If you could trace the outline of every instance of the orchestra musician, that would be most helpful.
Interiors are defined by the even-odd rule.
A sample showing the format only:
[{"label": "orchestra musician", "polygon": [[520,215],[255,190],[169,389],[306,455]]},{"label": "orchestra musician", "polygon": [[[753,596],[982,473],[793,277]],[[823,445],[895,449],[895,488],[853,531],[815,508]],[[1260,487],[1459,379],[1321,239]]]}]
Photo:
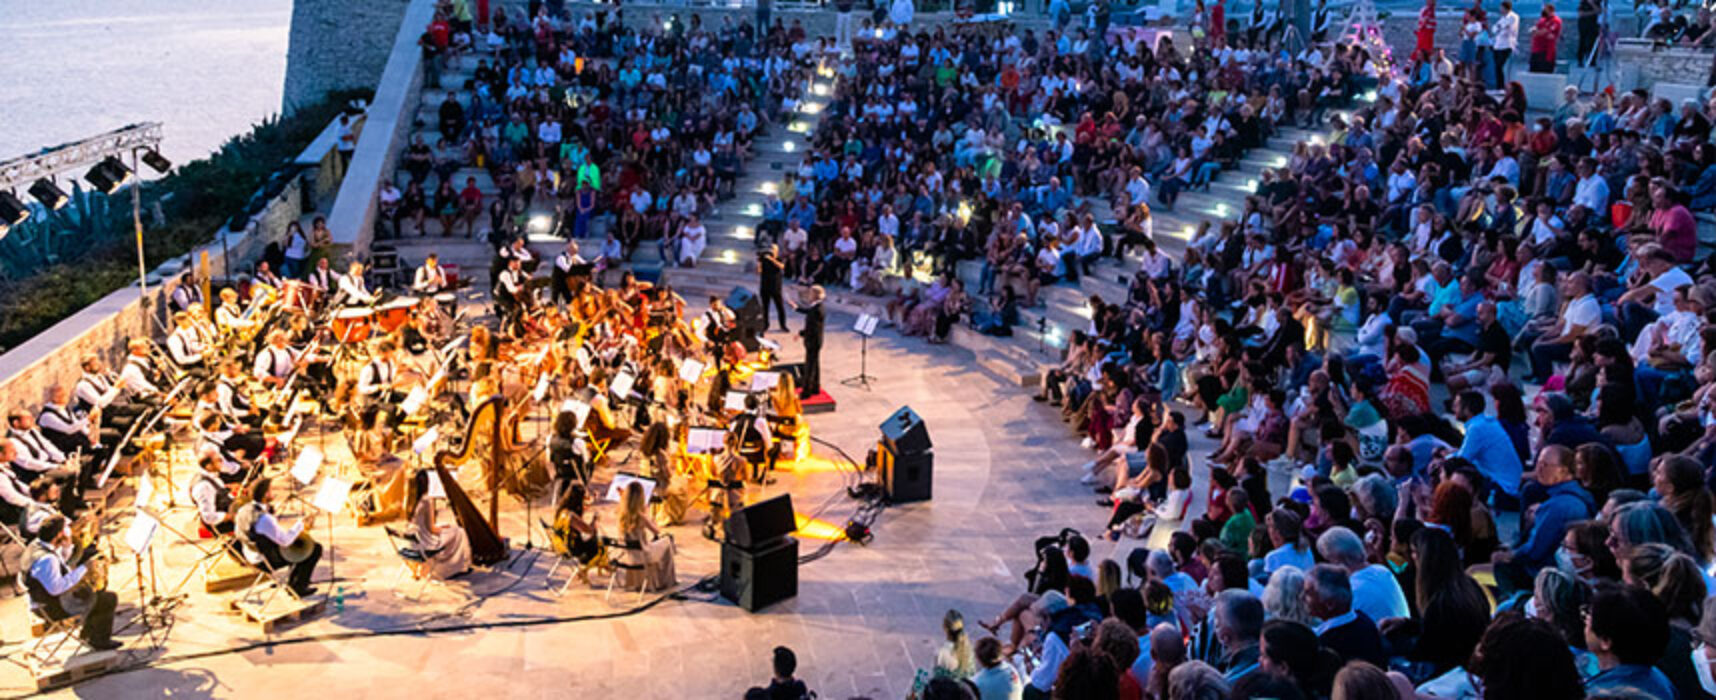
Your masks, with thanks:
[{"label": "orchestra musician", "polygon": [[608,397],[608,381],[607,371],[603,369],[596,369],[589,375],[589,387],[594,395],[589,400],[590,409],[585,420],[585,428],[592,439],[607,442],[610,451],[622,445],[630,439],[631,431],[619,426],[610,408]]},{"label": "orchestra musician", "polygon": [[563,252],[556,256],[551,274],[552,291],[551,300],[557,306],[570,301],[576,296],[576,286],[580,280],[587,279],[588,272],[587,268],[588,264],[579,252],[579,245],[577,241],[569,241]]},{"label": "orchestra musician", "polygon": [[535,253],[526,244],[525,237],[515,237],[506,245],[496,250],[496,257],[491,266],[491,286],[497,283],[500,273],[509,267],[510,261],[517,260],[525,272],[533,273],[537,266]]},{"label": "orchestra musician", "polygon": [[448,289],[449,285],[445,269],[440,266],[438,254],[430,253],[425,259],[424,264],[416,270],[412,287],[413,292],[422,296],[432,296]]},{"label": "orchestra musician", "polygon": [[199,469],[190,486],[190,496],[197,509],[200,526],[209,533],[230,534],[234,531],[232,504],[234,499],[228,485],[231,481],[223,471],[223,462],[218,455],[206,453],[199,458]]},{"label": "orchestra musician", "polygon": [[198,402],[194,420],[200,443],[205,450],[211,448],[231,463],[227,471],[232,474],[241,471],[261,456],[266,447],[266,437],[251,431],[250,426],[224,414],[219,408],[217,390],[212,386],[207,388]]},{"label": "orchestra musician", "polygon": [[350,266],[348,273],[340,278],[338,283],[339,295],[346,307],[369,306],[374,305],[380,298],[380,294],[369,291],[364,275],[364,265],[360,262],[353,261]]},{"label": "orchestra musician", "polygon": [[389,416],[388,425],[394,425],[398,407],[404,398],[404,393],[398,390],[402,383],[396,360],[397,348],[392,339],[383,339],[377,343],[370,361],[361,372],[357,391],[359,400],[366,410],[380,410]]},{"label": "orchestra musician", "polygon": [[430,471],[420,470],[411,478],[407,499],[411,517],[408,535],[415,543],[418,550],[426,556],[420,576],[425,575],[442,581],[471,572],[471,550],[465,531],[456,522],[443,524],[437,522],[434,500],[428,496]]},{"label": "orchestra musician", "polygon": [[75,384],[74,395],[76,399],[75,409],[90,414],[100,413],[102,427],[118,431],[125,430],[138,415],[147,410],[147,406],[130,401],[125,395],[125,380],[106,371],[104,362],[93,353],[82,355],[80,363],[83,373]]},{"label": "orchestra musician", "polygon": [[28,484],[44,479],[62,485],[63,494],[57,505],[64,512],[71,513],[81,509],[82,503],[78,496],[79,486],[91,479],[86,469],[73,462],[71,456],[61,451],[38,430],[30,413],[21,409],[13,409],[8,416],[7,442],[14,448],[13,459],[9,461],[15,469],[15,475]]},{"label": "orchestra musician", "polygon": [[307,556],[296,562],[289,560],[282,550],[294,542],[304,532],[306,521],[302,520],[290,528],[284,529],[274,516],[271,508],[272,480],[268,477],[260,477],[250,486],[248,502],[238,507],[234,517],[234,534],[246,545],[249,552],[254,554],[274,570],[289,569],[288,586],[300,598],[312,595],[316,590],[310,584],[315,569],[323,553],[322,544],[313,543]]},{"label": "orchestra musician", "polygon": [[731,421],[729,430],[737,439],[740,453],[749,465],[749,480],[756,484],[772,484],[776,482],[772,475],[779,453],[779,443],[774,440],[770,424],[762,413],[757,395],[752,394],[745,396],[745,409]]},{"label": "orchestra musician", "polygon": [[62,491],[58,485],[49,480],[40,480],[29,486],[32,504],[25,508],[17,524],[20,533],[27,541],[39,538],[41,525],[49,518],[62,514],[52,504],[59,501]]},{"label": "orchestra musician", "polygon": [[29,510],[44,505],[34,499],[32,487],[18,475],[24,469],[18,464],[19,450],[8,440],[0,440],[0,521],[17,524]]},{"label": "orchestra musician", "polygon": [[247,377],[241,373],[237,361],[227,360],[220,364],[220,374],[214,385],[217,405],[221,413],[244,425],[255,427],[262,425],[263,416],[251,399]]},{"label": "orchestra musician", "polygon": [[87,574],[88,568],[81,563],[72,567],[67,561],[77,559],[80,552],[74,552],[65,517],[53,515],[40,525],[38,538],[27,547],[23,559],[24,568],[28,573],[26,583],[33,610],[46,619],[58,621],[82,615],[83,620],[79,638],[95,650],[110,650],[122,646],[111,638],[114,614],[117,607],[117,595],[109,591],[93,591],[89,596],[79,597],[73,590]]},{"label": "orchestra musician", "polygon": [[134,338],[128,342],[128,354],[120,374],[120,380],[124,390],[124,397],[132,403],[142,404],[146,407],[158,404],[165,398],[164,389],[167,379],[156,365],[150,355],[152,341],[145,338]]},{"label": "orchestra musician", "polygon": [[273,271],[269,263],[265,260],[257,262],[255,271],[254,280],[275,290],[281,290],[284,286],[284,282],[282,278]]},{"label": "orchestra musician", "polygon": [[103,435],[99,427],[100,419],[99,410],[92,414],[80,410],[69,402],[71,392],[63,385],[56,385],[49,390],[48,399],[37,416],[36,422],[48,440],[62,451],[68,453],[81,449],[92,457],[94,462],[105,463],[111,453],[110,446],[117,441],[117,434]]},{"label": "orchestra musician", "polygon": [[174,329],[166,341],[169,356],[177,366],[191,376],[201,379],[208,377],[207,359],[210,349],[197,325],[193,320],[190,311],[173,313]]},{"label": "orchestra musician", "polygon": [[202,290],[193,273],[188,270],[179,275],[177,282],[170,296],[170,302],[176,312],[189,312],[193,305],[201,304],[204,300]]},{"label": "orchestra musician", "polygon": [[295,350],[288,345],[289,336],[285,330],[275,330],[268,333],[266,346],[257,353],[252,369],[254,377],[270,389],[277,389],[283,387],[296,369],[305,364],[300,360],[304,352]]},{"label": "orchestra musician", "polygon": [[223,337],[242,336],[246,334],[258,325],[257,321],[246,318],[244,305],[240,303],[238,292],[229,286],[218,293],[221,303],[214,314],[216,327]]},{"label": "orchestra musician", "polygon": [[505,270],[500,273],[494,291],[494,297],[501,311],[503,327],[516,336],[522,335],[522,316],[530,310],[532,296],[529,287],[529,275],[524,271],[522,261],[515,257],[507,261]]},{"label": "orchestra musician", "polygon": [[316,292],[320,299],[327,299],[330,292],[336,291],[340,284],[340,276],[332,270],[328,258],[324,257],[318,259],[315,269],[308,274],[306,281]]}]

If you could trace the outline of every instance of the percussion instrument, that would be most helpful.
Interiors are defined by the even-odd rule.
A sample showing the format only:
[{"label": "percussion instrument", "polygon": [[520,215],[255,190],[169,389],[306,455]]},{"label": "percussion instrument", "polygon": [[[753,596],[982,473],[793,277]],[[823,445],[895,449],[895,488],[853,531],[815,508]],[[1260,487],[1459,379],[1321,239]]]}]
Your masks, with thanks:
[{"label": "percussion instrument", "polygon": [[452,292],[441,292],[433,296],[433,298],[437,303],[445,305],[450,305],[455,303],[457,299],[456,294]]},{"label": "percussion instrument", "polygon": [[445,263],[440,266],[445,274],[447,287],[455,289],[460,288],[460,265],[451,263]]},{"label": "percussion instrument", "polygon": [[371,332],[371,318],[374,313],[370,308],[348,308],[337,310],[334,314],[331,322],[336,338],[345,343],[361,342],[367,340]]},{"label": "percussion instrument", "polygon": [[415,297],[402,296],[380,307],[377,311],[376,322],[385,333],[391,333],[409,321],[411,310],[417,306],[419,300]]},{"label": "percussion instrument", "polygon": [[320,290],[305,282],[298,280],[287,280],[281,292],[281,297],[288,306],[307,310],[315,305],[319,301]]}]

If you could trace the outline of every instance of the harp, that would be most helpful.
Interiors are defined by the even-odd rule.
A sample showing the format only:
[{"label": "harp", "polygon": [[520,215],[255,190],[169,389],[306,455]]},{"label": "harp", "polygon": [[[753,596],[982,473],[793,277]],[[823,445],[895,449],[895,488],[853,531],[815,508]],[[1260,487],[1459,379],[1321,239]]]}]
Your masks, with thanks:
[{"label": "harp", "polygon": [[[508,546],[492,525],[497,505],[494,484],[490,484],[490,516],[486,519],[447,470],[447,463],[460,464],[473,458],[490,460],[492,464],[501,460],[501,417],[505,399],[497,395],[484,400],[471,412],[460,449],[437,452],[434,459],[434,468],[458,522],[465,531],[472,551],[473,564],[491,565],[507,558]],[[484,472],[494,476],[498,472],[491,467]]]}]

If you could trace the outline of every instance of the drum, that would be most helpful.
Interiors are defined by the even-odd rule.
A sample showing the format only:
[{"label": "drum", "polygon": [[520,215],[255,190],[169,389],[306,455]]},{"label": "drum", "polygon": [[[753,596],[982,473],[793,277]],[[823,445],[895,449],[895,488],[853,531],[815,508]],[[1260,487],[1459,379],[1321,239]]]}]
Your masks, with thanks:
[{"label": "drum", "polygon": [[335,312],[331,323],[336,339],[343,343],[352,343],[367,340],[371,332],[371,317],[374,311],[364,308],[339,309]]},{"label": "drum", "polygon": [[433,299],[439,304],[446,306],[451,306],[456,302],[457,298],[455,293],[451,292],[441,292],[433,296]]},{"label": "drum", "polygon": [[305,282],[297,280],[289,280],[285,282],[280,296],[288,306],[301,309],[310,309],[316,304],[319,296],[319,290]]},{"label": "drum", "polygon": [[417,306],[419,300],[415,297],[403,296],[388,303],[379,308],[376,318],[376,322],[384,332],[391,333],[409,321],[411,310]]}]

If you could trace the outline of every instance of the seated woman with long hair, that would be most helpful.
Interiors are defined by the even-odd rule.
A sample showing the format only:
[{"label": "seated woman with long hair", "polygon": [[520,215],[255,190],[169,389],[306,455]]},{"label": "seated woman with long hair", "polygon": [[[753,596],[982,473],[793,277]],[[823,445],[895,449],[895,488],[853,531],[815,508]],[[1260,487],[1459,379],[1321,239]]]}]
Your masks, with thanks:
[{"label": "seated woman with long hair", "polygon": [[642,483],[634,481],[627,485],[622,495],[619,522],[621,539],[625,542],[624,563],[631,567],[617,572],[622,578],[621,585],[632,588],[643,586],[644,590],[658,591],[670,588],[676,583],[673,541],[663,535],[650,516]]},{"label": "seated woman with long hair", "polygon": [[555,552],[580,564],[577,579],[589,584],[588,570],[592,568],[601,569],[607,568],[605,552],[601,545],[596,513],[585,517],[586,490],[581,483],[572,483],[564,490],[557,504],[550,532],[551,545]]},{"label": "seated woman with long hair", "polygon": [[1044,594],[1065,589],[1070,576],[1065,555],[1059,546],[1051,544],[1041,548],[1038,553],[1037,564],[1031,590],[1021,595],[993,620],[978,623],[992,634],[998,634],[1001,627],[1010,621],[1013,625],[1008,649],[1017,649],[1025,639],[1028,631],[1033,630],[1048,617],[1046,612],[1037,605]]},{"label": "seated woman with long hair", "polygon": [[437,524],[434,500],[428,496],[430,471],[418,471],[411,481],[407,501],[411,519],[408,534],[426,558],[421,570],[417,572],[419,576],[425,575],[444,580],[462,575],[471,571],[471,550],[464,530],[457,523]]}]

